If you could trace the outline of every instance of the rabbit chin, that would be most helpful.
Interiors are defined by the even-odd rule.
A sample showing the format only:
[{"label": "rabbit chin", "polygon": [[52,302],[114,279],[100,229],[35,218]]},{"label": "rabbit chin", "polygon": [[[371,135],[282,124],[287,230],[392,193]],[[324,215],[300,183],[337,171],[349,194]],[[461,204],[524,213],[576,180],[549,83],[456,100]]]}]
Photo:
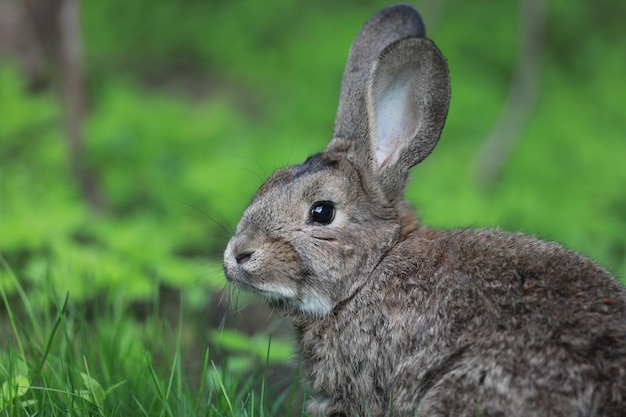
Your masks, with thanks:
[{"label": "rabbit chin", "polygon": [[256,289],[267,300],[270,305],[292,310],[298,310],[302,313],[320,317],[328,314],[332,311],[333,305],[332,301],[327,297],[315,292],[306,295],[300,299],[297,295],[295,291],[289,288],[270,284],[265,284]]}]

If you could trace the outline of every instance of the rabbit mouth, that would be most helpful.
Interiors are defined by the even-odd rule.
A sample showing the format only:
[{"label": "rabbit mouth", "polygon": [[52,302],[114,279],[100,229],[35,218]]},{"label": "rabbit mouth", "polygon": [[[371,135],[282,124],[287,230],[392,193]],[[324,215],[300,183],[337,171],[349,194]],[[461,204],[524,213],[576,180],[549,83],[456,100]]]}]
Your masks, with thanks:
[{"label": "rabbit mouth", "polygon": [[309,315],[318,316],[323,316],[329,314],[333,308],[333,303],[329,298],[316,292],[300,297],[293,289],[274,284],[266,284],[254,285],[248,282],[237,280],[231,280],[231,283],[239,288],[256,294],[264,299],[271,307],[283,310],[296,310]]},{"label": "rabbit mouth", "polygon": [[269,284],[265,284],[255,288],[255,291],[265,298],[269,301],[277,300],[292,301],[297,301],[297,295],[295,291],[289,288],[276,285]]},{"label": "rabbit mouth", "polygon": [[293,303],[294,302],[298,303],[296,292],[289,288],[271,284],[264,284],[256,285],[240,279],[233,279],[232,277],[228,277],[230,282],[240,289],[254,293],[260,296],[269,302],[281,301]]},{"label": "rabbit mouth", "polygon": [[298,303],[297,291],[287,286],[265,281],[255,279],[251,273],[240,266],[241,265],[234,266],[230,259],[226,259],[225,266],[226,278],[230,284],[242,290],[255,293],[269,302],[281,300],[292,303]]}]

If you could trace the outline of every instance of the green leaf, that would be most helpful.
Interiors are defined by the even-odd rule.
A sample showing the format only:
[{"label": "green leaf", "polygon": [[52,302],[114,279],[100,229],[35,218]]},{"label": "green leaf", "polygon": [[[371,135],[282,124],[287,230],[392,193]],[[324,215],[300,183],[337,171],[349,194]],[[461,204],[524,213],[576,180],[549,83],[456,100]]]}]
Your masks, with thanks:
[{"label": "green leaf", "polygon": [[86,390],[79,390],[78,394],[83,398],[95,404],[99,407],[101,407],[105,399],[106,393],[98,381],[93,378],[87,374],[81,372],[81,377],[86,388]]},{"label": "green leaf", "polygon": [[4,382],[1,389],[0,404],[0,409],[4,409],[5,405],[17,398],[24,396],[30,387],[30,383],[28,378],[22,375],[18,375],[10,380]]}]

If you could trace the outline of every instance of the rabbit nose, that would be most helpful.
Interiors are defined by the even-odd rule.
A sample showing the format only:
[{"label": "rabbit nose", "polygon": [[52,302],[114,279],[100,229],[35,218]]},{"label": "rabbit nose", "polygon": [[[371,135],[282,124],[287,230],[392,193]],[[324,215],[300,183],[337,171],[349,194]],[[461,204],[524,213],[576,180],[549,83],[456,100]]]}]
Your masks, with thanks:
[{"label": "rabbit nose", "polygon": [[251,258],[254,252],[242,252],[244,253],[237,254],[235,255],[237,263],[238,264],[243,264],[249,261]]},{"label": "rabbit nose", "polygon": [[229,243],[227,252],[230,254],[229,256],[232,261],[236,261],[236,265],[243,265],[247,263],[255,256],[257,245],[253,239],[247,234],[241,234],[232,238]]}]

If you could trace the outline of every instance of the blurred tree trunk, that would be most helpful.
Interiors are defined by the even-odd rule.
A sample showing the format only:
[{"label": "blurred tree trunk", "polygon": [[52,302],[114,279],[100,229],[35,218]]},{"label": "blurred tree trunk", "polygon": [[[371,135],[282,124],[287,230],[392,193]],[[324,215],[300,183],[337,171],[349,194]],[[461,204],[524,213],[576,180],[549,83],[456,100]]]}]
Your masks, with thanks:
[{"label": "blurred tree trunk", "polygon": [[61,81],[61,93],[63,97],[64,105],[65,128],[67,144],[69,164],[82,195],[86,202],[92,209],[99,211],[103,209],[104,204],[96,176],[84,161],[84,135],[83,128],[86,110],[85,103],[84,73],[82,63],[82,40],[80,26],[80,0],[61,0],[58,17],[59,33],[59,50],[58,59]]},{"label": "blurred tree trunk", "polygon": [[94,211],[102,211],[105,207],[105,202],[99,186],[98,177],[85,161],[84,148],[85,138],[83,128],[86,111],[85,80],[83,67],[82,42],[80,23],[80,0],[0,0],[0,53],[13,57],[20,63],[27,77],[31,91],[47,88],[58,80],[59,92],[62,100],[64,129],[65,133],[68,165],[83,200]]},{"label": "blurred tree trunk", "polygon": [[473,170],[479,182],[486,186],[492,186],[498,179],[504,166],[515,147],[532,113],[538,96],[542,64],[542,60],[546,14],[546,7],[545,0],[521,0],[519,35],[519,44],[517,62],[507,99],[499,119],[494,126],[490,134],[479,151],[475,160]]}]

